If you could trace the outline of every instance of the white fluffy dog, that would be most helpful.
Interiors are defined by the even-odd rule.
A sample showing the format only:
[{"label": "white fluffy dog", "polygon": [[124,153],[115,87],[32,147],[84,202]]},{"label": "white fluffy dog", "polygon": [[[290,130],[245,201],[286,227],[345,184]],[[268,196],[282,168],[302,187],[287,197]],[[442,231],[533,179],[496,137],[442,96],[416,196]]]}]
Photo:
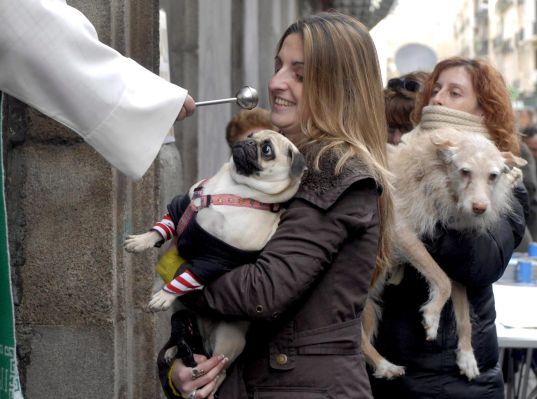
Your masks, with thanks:
[{"label": "white fluffy dog", "polygon": [[[403,144],[389,149],[389,165],[394,177],[396,226],[395,231],[396,265],[408,262],[424,276],[429,285],[429,299],[421,309],[427,340],[436,339],[442,308],[451,295],[457,326],[458,342],[457,361],[460,371],[470,379],[475,378],[479,373],[471,342],[471,326],[469,305],[464,286],[450,279],[429,254],[421,240],[433,236],[434,228],[438,223],[455,230],[468,230],[481,234],[511,211],[513,186],[521,177],[521,172],[518,168],[527,162],[509,153],[501,153],[494,144],[482,134],[445,129],[428,133],[410,133],[404,136]],[[389,270],[380,271],[378,278],[373,282],[364,311],[362,345],[367,362],[374,368],[376,377],[390,379],[404,374],[404,368],[391,363],[380,355],[372,345],[382,311],[379,304],[385,284],[399,284],[404,271],[401,266],[394,266]]]}]

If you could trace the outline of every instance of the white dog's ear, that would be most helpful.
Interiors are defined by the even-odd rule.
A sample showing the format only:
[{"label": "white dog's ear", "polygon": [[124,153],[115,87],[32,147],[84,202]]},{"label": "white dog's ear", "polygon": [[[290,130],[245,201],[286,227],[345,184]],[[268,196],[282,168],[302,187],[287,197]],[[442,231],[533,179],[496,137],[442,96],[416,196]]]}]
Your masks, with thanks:
[{"label": "white dog's ear", "polygon": [[307,169],[305,159],[303,155],[299,152],[293,151],[290,147],[287,154],[291,159],[291,165],[290,169],[289,174],[292,178],[296,178],[301,177],[302,173]]},{"label": "white dog's ear", "polygon": [[[443,134],[444,131],[441,130],[433,132],[428,135],[430,139],[433,144],[440,148],[454,147],[455,145],[450,139]],[[446,132],[448,132],[447,129]]]},{"label": "white dog's ear", "polygon": [[440,160],[446,164],[450,164],[452,161],[454,154],[455,154],[454,147],[438,147],[436,151],[437,156]]},{"label": "white dog's ear", "polygon": [[522,167],[526,165],[527,165],[527,161],[522,158],[516,156],[510,152],[500,152],[503,157],[507,166],[511,167],[509,168],[516,167]]},{"label": "white dog's ear", "polygon": [[430,134],[430,139],[433,144],[437,147],[436,151],[437,157],[445,163],[451,163],[454,154],[455,144],[448,138],[443,136],[441,131]]}]

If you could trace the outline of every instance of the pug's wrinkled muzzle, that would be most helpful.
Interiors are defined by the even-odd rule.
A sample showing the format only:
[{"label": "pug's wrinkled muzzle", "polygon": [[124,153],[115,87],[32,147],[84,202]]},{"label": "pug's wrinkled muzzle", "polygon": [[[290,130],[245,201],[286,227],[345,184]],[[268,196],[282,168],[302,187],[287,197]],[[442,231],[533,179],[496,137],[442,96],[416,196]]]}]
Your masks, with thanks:
[{"label": "pug's wrinkled muzzle", "polygon": [[238,141],[233,145],[232,150],[233,161],[235,165],[237,172],[242,175],[248,176],[255,172],[261,171],[262,169],[257,160],[258,158],[258,151],[257,144],[255,140],[247,139],[249,140]]}]

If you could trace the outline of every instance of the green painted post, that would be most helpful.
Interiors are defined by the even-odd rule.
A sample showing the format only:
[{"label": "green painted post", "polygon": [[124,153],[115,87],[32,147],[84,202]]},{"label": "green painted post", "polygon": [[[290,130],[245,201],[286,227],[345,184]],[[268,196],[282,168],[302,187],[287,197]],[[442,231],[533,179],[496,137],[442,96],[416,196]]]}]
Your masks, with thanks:
[{"label": "green painted post", "polygon": [[[10,273],[9,252],[5,201],[4,186],[4,170],[3,161],[0,164],[1,169],[0,178],[0,186],[1,190],[0,201],[0,308],[0,399],[23,399],[18,374],[16,359],[15,325]],[[0,92],[0,158],[3,153],[2,138],[2,97]]]}]

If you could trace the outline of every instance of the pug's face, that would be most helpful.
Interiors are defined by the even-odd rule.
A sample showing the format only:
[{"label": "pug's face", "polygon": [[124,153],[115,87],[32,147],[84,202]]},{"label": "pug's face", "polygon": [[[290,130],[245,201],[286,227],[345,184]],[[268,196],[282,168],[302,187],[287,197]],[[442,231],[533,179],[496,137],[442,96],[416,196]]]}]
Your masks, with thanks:
[{"label": "pug's face", "polygon": [[[236,142],[232,148],[231,175],[235,181],[267,194],[277,194],[298,189],[301,177],[306,167],[304,158],[295,146],[285,137],[279,133],[269,130],[264,130],[252,134],[243,140]],[[295,195],[293,191],[289,198]]]}]

